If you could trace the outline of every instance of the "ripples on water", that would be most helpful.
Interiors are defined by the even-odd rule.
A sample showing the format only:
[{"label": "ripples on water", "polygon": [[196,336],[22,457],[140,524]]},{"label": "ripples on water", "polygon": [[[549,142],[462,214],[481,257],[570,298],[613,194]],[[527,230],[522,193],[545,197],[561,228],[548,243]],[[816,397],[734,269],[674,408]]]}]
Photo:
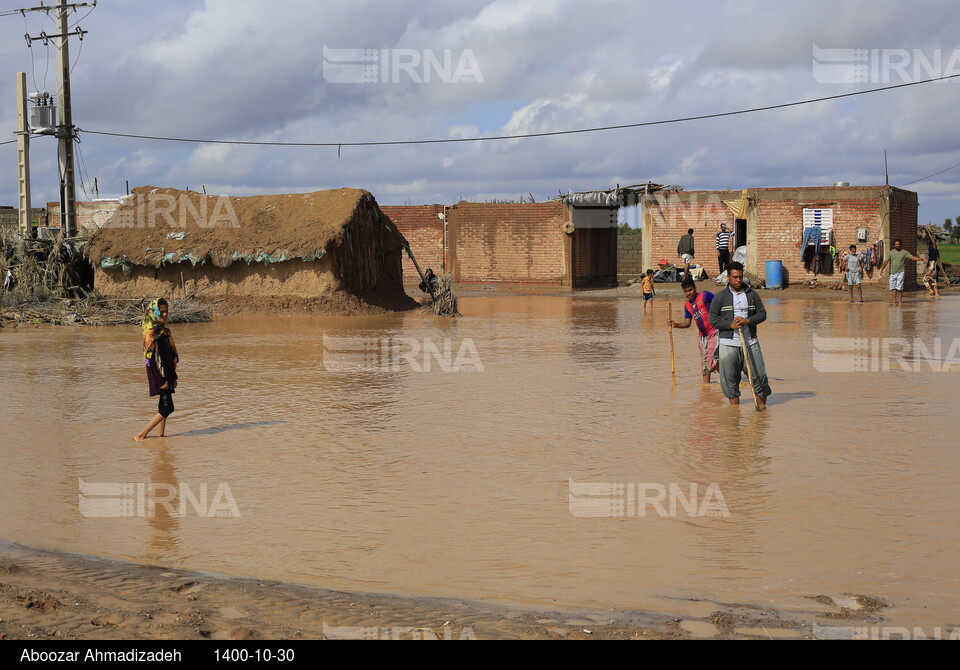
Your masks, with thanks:
[{"label": "ripples on water", "polygon": [[[909,303],[897,311],[886,304],[767,299],[771,317],[760,332],[774,394],[768,413],[754,414],[747,387],[741,409],[725,408],[718,386],[700,384],[693,331],[675,331],[678,385],[671,386],[665,307],[644,316],[637,300],[545,297],[494,297],[461,301],[464,318],[441,320],[415,313],[358,318],[235,318],[176,327],[182,378],[166,437],[137,444],[130,439],[151,416],[157,403],[147,397],[136,328],[0,330],[0,393],[3,399],[0,536],[33,546],[356,590],[427,594],[549,606],[601,606],[663,610],[682,596],[792,607],[802,595],[868,593],[901,603],[903,621],[937,621],[958,603],[952,560],[958,547],[956,417],[951,400],[960,389],[957,367],[951,372],[821,373],[812,365],[812,337],[955,337],[960,311],[952,300]],[[161,482],[193,489],[229,484],[241,518],[171,517],[83,518],[78,511],[78,479],[94,482]],[[568,482],[601,482],[718,485],[730,517],[662,517],[577,518],[569,512]],[[484,371],[444,372],[432,361],[430,372],[324,369],[323,337],[452,341],[452,352],[471,339]]]}]

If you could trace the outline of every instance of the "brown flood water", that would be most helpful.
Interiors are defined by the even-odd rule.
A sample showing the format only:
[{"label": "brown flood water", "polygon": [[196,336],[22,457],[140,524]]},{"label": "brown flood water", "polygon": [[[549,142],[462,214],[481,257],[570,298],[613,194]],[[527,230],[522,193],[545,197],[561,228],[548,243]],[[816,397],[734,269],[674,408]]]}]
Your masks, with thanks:
[{"label": "brown flood water", "polygon": [[[807,596],[863,594],[884,599],[890,626],[957,625],[960,594],[955,566],[960,543],[959,364],[948,370],[821,372],[814,367],[813,337],[901,337],[943,341],[943,356],[960,330],[960,301],[948,297],[935,304],[917,298],[898,309],[887,304],[789,299],[763,293],[771,315],[760,336],[774,393],[768,412],[757,415],[746,392],[741,408],[725,407],[717,382],[705,388],[700,382],[693,331],[675,331],[678,384],[671,388],[665,304],[644,316],[636,299],[517,296],[462,299],[463,318],[443,320],[417,313],[352,318],[290,317],[231,318],[174,327],[182,357],[177,406],[164,439],[130,440],[155,410],[141,365],[137,328],[0,329],[0,537],[34,547],[363,592],[384,592],[486,600],[538,608],[605,608],[696,614],[690,599],[778,608],[787,614],[819,607]],[[197,494],[206,483],[209,499],[226,482],[240,517],[204,517],[192,505],[178,518],[159,507],[152,516],[132,502],[114,517],[83,516],[78,500],[79,482],[160,483]],[[672,485],[685,492],[715,484],[730,515],[696,516],[680,504],[675,515],[627,500],[622,516],[583,518],[570,482]],[[477,356],[484,370],[417,371],[406,361],[391,370],[357,369],[357,357],[322,337],[411,338]]]}]

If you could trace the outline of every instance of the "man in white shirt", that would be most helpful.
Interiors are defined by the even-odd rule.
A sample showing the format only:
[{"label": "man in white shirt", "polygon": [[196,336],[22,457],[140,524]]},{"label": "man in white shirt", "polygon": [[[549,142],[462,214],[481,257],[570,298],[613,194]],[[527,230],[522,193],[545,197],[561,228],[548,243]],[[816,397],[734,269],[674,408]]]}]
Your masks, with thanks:
[{"label": "man in white shirt", "polygon": [[750,287],[743,284],[743,264],[733,261],[728,266],[728,286],[718,293],[711,304],[709,315],[709,323],[718,330],[720,347],[719,364],[721,389],[731,405],[740,405],[740,377],[747,369],[740,337],[742,332],[746,337],[746,343],[752,371],[754,390],[757,396],[758,408],[762,411],[766,406],[766,399],[772,392],[768,382],[763,356],[757,339],[756,326],[766,320],[767,314],[759,295]]}]

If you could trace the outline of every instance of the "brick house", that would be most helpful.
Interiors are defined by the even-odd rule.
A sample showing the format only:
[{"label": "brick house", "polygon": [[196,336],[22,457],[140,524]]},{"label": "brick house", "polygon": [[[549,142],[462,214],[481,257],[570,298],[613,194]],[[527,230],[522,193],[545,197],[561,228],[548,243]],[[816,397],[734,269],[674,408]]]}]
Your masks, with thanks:
[{"label": "brick house", "polygon": [[[92,231],[98,229],[108,222],[115,212],[121,207],[123,200],[118,198],[105,198],[91,201],[76,201],[75,205],[76,211],[76,222],[78,231]],[[49,227],[60,227],[60,202],[47,202],[47,221],[45,225]]]},{"label": "brick house", "polygon": [[[718,273],[715,238],[722,222],[736,235],[736,246],[747,245],[747,272],[765,279],[765,260],[780,260],[783,264],[785,279],[789,282],[799,282],[815,276],[813,261],[815,250],[812,241],[801,249],[805,228],[815,225],[821,228],[821,258],[819,274],[839,278],[843,276],[827,252],[832,244],[841,254],[851,244],[858,244],[858,251],[876,245],[885,255],[892,247],[893,239],[901,238],[905,249],[917,253],[917,193],[889,186],[852,187],[851,186],[747,189],[743,191],[709,191],[663,192],[642,197],[642,264],[652,268],[661,259],[678,262],[676,251],[679,238],[692,227],[696,244],[696,260],[702,262],[711,277]],[[908,263],[906,280],[912,287],[916,278],[916,265]],[[864,284],[878,283],[877,272],[872,270],[864,278]]]},{"label": "brick house", "polygon": [[[626,203],[635,204],[640,196],[635,190],[619,189],[571,194],[551,201],[535,203],[477,203],[464,201],[449,207],[438,205],[381,207],[407,239],[421,267],[444,268],[459,283],[500,283],[552,285],[579,288],[613,286],[617,281],[617,217],[619,207]],[[418,281],[413,264],[404,259],[404,281]],[[661,187],[651,185],[646,191]]]},{"label": "brick house", "polygon": [[[420,267],[424,270],[429,267],[439,273],[445,266],[444,250],[445,228],[445,206],[438,204],[417,206],[380,206],[381,211],[388,216],[408,241]],[[419,283],[420,279],[414,266],[408,256],[403,254],[403,281],[407,283]]]}]

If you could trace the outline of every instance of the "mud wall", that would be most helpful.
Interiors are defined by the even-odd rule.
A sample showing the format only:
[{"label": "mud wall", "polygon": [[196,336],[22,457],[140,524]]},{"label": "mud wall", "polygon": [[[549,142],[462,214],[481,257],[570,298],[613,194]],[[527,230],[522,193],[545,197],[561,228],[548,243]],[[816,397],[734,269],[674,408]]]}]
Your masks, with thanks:
[{"label": "mud wall", "polygon": [[189,262],[155,268],[136,265],[128,278],[119,268],[107,270],[100,268],[95,269],[94,288],[105,296],[117,297],[164,296],[182,297],[185,285],[187,295],[198,293],[203,298],[234,296],[267,297],[285,296],[304,297],[319,297],[342,288],[332,272],[330,258],[324,258],[317,261],[288,261],[265,266],[261,263],[247,265],[241,262],[222,269],[207,264],[192,266]]}]

